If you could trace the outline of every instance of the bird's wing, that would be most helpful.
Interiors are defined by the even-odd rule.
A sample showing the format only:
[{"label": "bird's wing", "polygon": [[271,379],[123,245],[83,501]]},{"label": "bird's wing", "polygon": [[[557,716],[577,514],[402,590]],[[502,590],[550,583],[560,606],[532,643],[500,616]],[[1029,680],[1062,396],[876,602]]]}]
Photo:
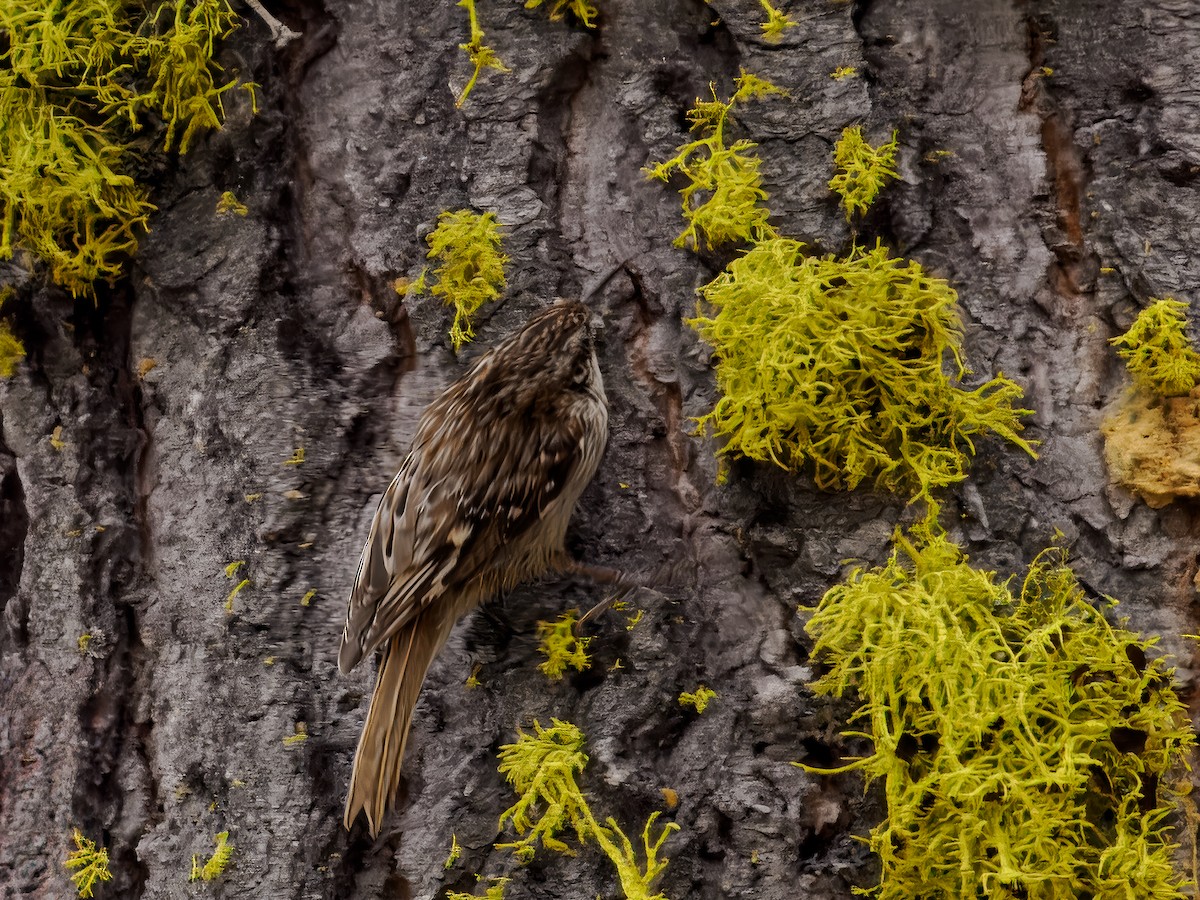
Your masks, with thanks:
[{"label": "bird's wing", "polygon": [[[491,408],[497,404],[476,397],[468,404],[453,391],[433,403],[422,416],[412,450],[380,501],[361,559],[351,595],[339,657],[339,669],[348,670],[448,590],[468,582],[491,562],[499,548],[537,523],[550,503],[558,497],[579,462],[585,422],[555,409],[529,408],[522,412]],[[548,415],[558,419],[552,426],[541,423]],[[514,428],[513,417],[528,419]]]}]

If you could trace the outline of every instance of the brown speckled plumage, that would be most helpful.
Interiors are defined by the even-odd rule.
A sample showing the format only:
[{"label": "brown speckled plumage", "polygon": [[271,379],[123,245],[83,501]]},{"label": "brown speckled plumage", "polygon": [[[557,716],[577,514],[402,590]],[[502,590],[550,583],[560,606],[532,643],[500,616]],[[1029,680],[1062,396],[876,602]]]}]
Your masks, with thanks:
[{"label": "brown speckled plumage", "polygon": [[460,617],[493,595],[526,580],[571,566],[564,548],[565,529],[579,495],[595,473],[607,439],[607,402],[595,355],[587,308],[579,302],[561,300],[533,316],[519,332],[497,345],[422,413],[410,452],[382,498],[363,551],[350,597],[338,668],[345,674],[371,651],[382,650],[375,689],[354,762],[344,819],[347,828],[365,810],[373,837],[394,797],[412,713],[428,667]]}]

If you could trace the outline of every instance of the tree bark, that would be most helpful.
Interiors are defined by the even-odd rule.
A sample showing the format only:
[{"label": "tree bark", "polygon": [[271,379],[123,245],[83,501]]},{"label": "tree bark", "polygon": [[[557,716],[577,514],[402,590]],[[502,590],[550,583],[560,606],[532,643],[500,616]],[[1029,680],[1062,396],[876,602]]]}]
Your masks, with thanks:
[{"label": "tree bark", "polygon": [[[492,844],[512,794],[497,771],[496,750],[534,720],[569,719],[585,731],[590,761],[581,781],[596,814],[614,815],[631,835],[676,792],[662,891],[670,898],[844,899],[878,873],[860,841],[883,811],[856,776],[810,776],[788,763],[840,758],[849,705],[815,697],[798,604],[813,604],[846,573],[846,559],[884,562],[904,501],[867,491],[820,492],[807,479],[740,462],[718,486],[713,446],[688,424],[716,399],[708,352],[682,320],[730,255],[677,250],[679,195],[641,173],[686,139],[686,111],[714,80],[721,95],[743,67],[790,92],[739,113],[741,133],[756,142],[778,231],[841,253],[852,236],[828,184],[834,139],[854,122],[876,139],[901,130],[901,181],[886,189],[865,230],[957,286],[977,378],[1003,372],[1025,386],[1039,460],[985,439],[966,483],[946,497],[945,520],[979,566],[1016,573],[1061,529],[1081,580],[1177,657],[1184,694],[1195,710],[1196,573],[1200,522],[1194,500],[1153,510],[1107,480],[1098,423],[1127,380],[1106,339],[1122,332],[1150,296],[1186,297],[1199,279],[1200,7],[1193,0],[793,2],[782,43],[764,43],[756,0],[600,0],[600,28],[591,32],[506,0],[477,0],[482,27],[511,74],[487,72],[460,110],[453,98],[468,76],[465,10],[445,1],[297,0],[272,10],[303,37],[277,52],[263,23],[250,17],[223,50],[228,67],[264,86],[259,115],[239,111],[159,178],[153,224],[127,280],[103,292],[96,309],[39,290],[27,319],[29,358],[0,396],[0,894],[43,898],[70,896],[64,862],[74,826],[109,848],[113,878],[97,897],[429,898],[476,889],[472,873],[513,876],[509,898],[617,897],[612,868],[593,847],[573,859],[545,854],[522,870]],[[621,270],[589,300],[605,321],[600,358],[612,407],[609,451],[576,516],[569,544],[579,559],[638,572],[676,564],[679,583],[634,597],[643,619],[610,612],[596,627],[594,668],[553,686],[539,673],[535,622],[602,600],[603,591],[571,580],[523,587],[462,623],[427,678],[409,743],[400,807],[376,842],[339,822],[351,760],[373,678],[369,664],[343,678],[335,664],[345,599],[375,504],[401,461],[421,408],[465,368],[448,347],[449,311],[430,297],[401,300],[391,282],[418,274],[436,213],[466,206],[499,214],[511,260],[506,300],[480,315],[477,344],[488,347],[557,295],[578,296],[616,264]],[[230,869],[212,885],[187,886],[193,854],[206,859],[220,830],[236,848]],[[701,717],[680,708],[676,697],[704,682],[720,694]],[[215,212],[224,190],[250,206],[246,217]],[[443,869],[453,834],[464,848],[460,862]]]}]

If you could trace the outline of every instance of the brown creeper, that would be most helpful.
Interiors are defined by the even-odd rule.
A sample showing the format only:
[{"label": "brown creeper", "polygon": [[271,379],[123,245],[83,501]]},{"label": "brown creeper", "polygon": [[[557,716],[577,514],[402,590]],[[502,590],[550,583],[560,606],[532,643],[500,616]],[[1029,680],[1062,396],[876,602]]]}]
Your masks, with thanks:
[{"label": "brown creeper", "polygon": [[339,669],[346,674],[371,651],[382,651],[375,687],[356,753],[344,815],[347,829],[363,809],[374,837],[394,797],[412,715],[426,671],[459,618],[491,596],[549,572],[578,569],[564,549],[565,530],[578,498],[596,471],[607,440],[607,402],[594,348],[587,307],[576,301],[561,300],[533,316],[521,330],[492,349],[422,413],[409,454],[381,500],[360,559],[339,652]]}]

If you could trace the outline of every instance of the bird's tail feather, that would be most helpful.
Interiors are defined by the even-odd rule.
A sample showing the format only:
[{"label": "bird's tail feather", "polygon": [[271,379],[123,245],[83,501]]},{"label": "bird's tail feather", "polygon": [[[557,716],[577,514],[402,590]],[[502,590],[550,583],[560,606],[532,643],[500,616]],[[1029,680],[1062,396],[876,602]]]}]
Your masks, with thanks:
[{"label": "bird's tail feather", "polygon": [[379,667],[374,691],[355,755],[344,815],[344,826],[349,829],[360,811],[366,811],[370,834],[374,837],[378,834],[384,815],[393,802],[400,781],[400,771],[413,713],[428,667],[447,637],[445,631],[427,614],[418,617],[394,636],[385,646]]}]

